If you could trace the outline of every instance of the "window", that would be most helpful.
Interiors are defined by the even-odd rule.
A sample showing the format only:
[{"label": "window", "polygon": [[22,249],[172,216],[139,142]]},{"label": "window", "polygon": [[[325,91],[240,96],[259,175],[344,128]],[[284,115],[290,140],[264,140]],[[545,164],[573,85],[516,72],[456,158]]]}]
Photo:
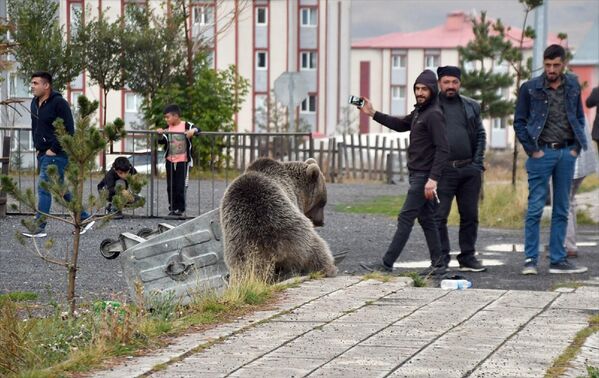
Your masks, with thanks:
[{"label": "window", "polygon": [[311,27],[317,25],[317,9],[315,8],[301,8],[301,26],[307,26]]},{"label": "window", "polygon": [[267,23],[267,8],[263,7],[257,7],[256,10],[256,24],[259,25],[266,25]]},{"label": "window", "polygon": [[73,108],[76,108],[77,106],[77,101],[78,97],[84,95],[83,90],[78,90],[71,90],[70,93],[70,103]]},{"label": "window", "polygon": [[393,55],[392,58],[392,68],[394,69],[405,68],[406,66],[406,56],[404,55]]},{"label": "window", "polygon": [[16,98],[31,97],[29,82],[26,79],[15,72],[8,73],[8,98]]},{"label": "window", "polygon": [[492,121],[492,128],[495,130],[501,130],[506,128],[506,125],[505,118],[493,118]]},{"label": "window", "polygon": [[83,89],[83,83],[84,75],[85,74],[81,73],[70,83],[70,88],[74,90],[75,89]]},{"label": "window", "polygon": [[147,8],[147,4],[145,0],[126,0],[124,6],[125,24],[128,26],[135,26],[135,19],[134,15],[138,12],[142,11]]},{"label": "window", "polygon": [[203,25],[212,25],[214,22],[214,15],[212,6],[195,6],[193,9],[193,20],[194,24]]},{"label": "window", "polygon": [[437,54],[426,54],[424,58],[424,64],[425,68],[435,68],[439,66],[440,60],[440,56]]},{"label": "window", "polygon": [[301,55],[301,70],[312,70],[316,69],[317,63],[317,53],[313,51],[309,51],[311,52],[302,52]]},{"label": "window", "polygon": [[266,70],[267,68],[267,52],[263,51],[257,51],[256,54],[256,69],[262,70]]},{"label": "window", "polygon": [[316,96],[314,95],[310,95],[302,101],[300,111],[303,113],[315,113],[316,111]]},{"label": "window", "polygon": [[69,5],[70,29],[70,35],[73,35],[81,27],[83,19],[83,8],[82,3],[72,3]]},{"label": "window", "polygon": [[392,99],[395,100],[404,100],[406,97],[406,87],[404,86],[393,86],[391,87],[391,91]]},{"label": "window", "polygon": [[125,96],[125,112],[137,113],[141,104],[141,98],[142,97],[137,94],[132,92],[128,92]]}]

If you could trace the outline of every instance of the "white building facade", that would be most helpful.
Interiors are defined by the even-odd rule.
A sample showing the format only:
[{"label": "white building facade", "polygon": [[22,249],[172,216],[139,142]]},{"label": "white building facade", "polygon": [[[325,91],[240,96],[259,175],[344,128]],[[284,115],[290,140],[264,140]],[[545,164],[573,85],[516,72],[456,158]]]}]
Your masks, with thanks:
[{"label": "white building facade", "polygon": [[[267,114],[264,109],[270,103],[267,99],[274,87],[274,82],[283,72],[301,72],[307,87],[306,97],[297,99],[295,114],[310,131],[316,134],[331,135],[340,119],[340,107],[344,106],[346,95],[349,91],[350,59],[350,22],[351,2],[342,0],[190,0],[189,28],[193,37],[208,41],[213,66],[217,69],[223,69],[235,64],[239,75],[249,80],[250,89],[240,111],[235,117],[238,132],[258,132],[267,130],[258,126],[256,121],[260,114]],[[83,22],[97,17],[101,13],[112,21],[124,14],[130,6],[149,7],[156,12],[164,12],[167,7],[164,1],[148,0],[57,0],[59,4],[60,20],[67,34],[80,21],[76,15],[83,16]],[[110,121],[118,117],[123,118],[130,129],[134,123],[143,123],[138,110],[143,98],[127,89],[108,93],[106,119]],[[91,85],[84,72],[71,83],[63,94],[72,104],[81,93],[93,100],[103,101],[98,86]],[[14,97],[29,98],[28,78],[21,78],[14,72],[5,73],[6,79],[1,97],[6,98]],[[15,126],[29,126],[30,122],[27,116],[16,120]],[[0,0],[0,13],[6,15],[6,0]]]}]

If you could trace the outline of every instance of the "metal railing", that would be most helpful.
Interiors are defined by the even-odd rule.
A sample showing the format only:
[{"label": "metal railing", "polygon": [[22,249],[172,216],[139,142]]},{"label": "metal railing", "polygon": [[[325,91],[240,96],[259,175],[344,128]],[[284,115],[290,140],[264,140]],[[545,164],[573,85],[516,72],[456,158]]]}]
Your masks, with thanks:
[{"label": "metal railing", "polygon": [[[407,173],[406,163],[407,139],[394,134],[387,136],[351,135],[314,141],[310,133],[259,133],[203,132],[196,139],[194,156],[200,156],[199,162],[195,160],[186,191],[187,216],[196,216],[218,207],[218,202],[229,182],[243,171],[252,162],[261,156],[283,161],[305,160],[311,157],[316,159],[329,182],[342,182],[346,180],[376,181],[390,183],[404,180]],[[96,159],[96,168],[86,184],[85,195],[97,194],[97,185],[116,157],[125,156],[129,158],[139,173],[147,176],[147,184],[140,193],[146,200],[145,207],[126,211],[132,215],[148,217],[160,217],[168,214],[168,201],[163,152],[157,146],[157,131],[129,130],[125,139],[109,145]],[[19,189],[37,188],[37,167],[36,152],[32,147],[31,128],[5,128],[0,128],[0,137],[10,137],[11,148],[9,176],[14,178]],[[8,214],[25,214],[29,211],[9,197],[7,203],[17,207],[8,209]]]}]

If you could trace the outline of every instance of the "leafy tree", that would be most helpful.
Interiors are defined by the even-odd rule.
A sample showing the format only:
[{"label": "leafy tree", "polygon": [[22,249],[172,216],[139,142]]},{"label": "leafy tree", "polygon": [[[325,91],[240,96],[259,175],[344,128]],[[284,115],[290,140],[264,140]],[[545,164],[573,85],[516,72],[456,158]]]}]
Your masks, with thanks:
[{"label": "leafy tree", "polygon": [[128,87],[133,91],[143,96],[148,106],[152,105],[155,96],[159,89],[179,80],[185,75],[185,68],[184,64],[185,54],[181,47],[184,42],[180,26],[186,22],[175,8],[169,15],[159,16],[154,15],[152,9],[132,7],[126,16],[125,25],[125,32],[123,37],[124,67],[127,74],[125,80]]},{"label": "leafy tree", "polygon": [[112,90],[119,90],[123,88],[125,83],[124,74],[124,63],[123,36],[123,31],[121,21],[108,22],[102,13],[98,18],[90,21],[83,27],[81,27],[83,37],[82,39],[86,47],[85,51],[86,61],[86,69],[89,77],[92,84],[98,84],[101,90],[103,99],[103,119],[100,121],[103,128],[106,123],[106,117],[107,99],[108,93]]},{"label": "leafy tree", "polygon": [[[144,118],[156,127],[166,127],[163,116],[163,107],[170,103],[177,103],[182,109],[182,118],[196,124],[203,131],[234,131],[233,117],[240,109],[244,98],[248,92],[249,85],[247,80],[237,75],[234,65],[224,70],[216,70],[208,66],[205,56],[198,55],[194,71],[194,80],[191,86],[188,86],[186,80],[172,84],[157,91],[153,104],[144,103]],[[204,138],[197,138],[194,142],[195,159],[204,169],[211,163],[211,154],[216,154],[211,145],[214,141],[216,149],[222,148],[222,141]],[[224,161],[216,156],[212,163],[217,166]]]},{"label": "leafy tree", "polygon": [[[478,100],[481,106],[481,117],[486,118],[503,118],[512,114],[514,102],[503,98],[500,89],[510,87],[513,83],[513,75],[508,72],[503,73],[495,71],[495,67],[504,61],[504,53],[512,49],[511,42],[507,40],[501,20],[493,22],[486,19],[486,12],[482,12],[480,20],[472,19],[474,38],[464,47],[458,47],[462,74],[461,81],[464,94]],[[466,63],[473,64],[473,69],[466,69]]]},{"label": "leafy tree", "polygon": [[[61,146],[69,158],[69,163],[65,169],[65,181],[61,182],[55,165],[48,167],[49,182],[39,182],[50,192],[55,202],[61,206],[67,209],[69,216],[65,218],[49,214],[42,214],[41,222],[49,218],[69,224],[73,227],[73,235],[72,246],[67,247],[63,258],[51,251],[55,241],[50,239],[42,246],[38,246],[35,239],[32,239],[34,252],[45,261],[54,264],[65,267],[67,271],[67,290],[66,295],[71,315],[75,310],[75,289],[80,241],[80,230],[89,222],[96,218],[107,222],[111,216],[97,215],[104,208],[106,201],[106,193],[102,193],[99,197],[90,195],[84,203],[84,184],[91,174],[94,167],[94,159],[98,152],[105,148],[108,142],[118,140],[125,136],[123,120],[118,119],[101,130],[92,124],[93,115],[99,106],[97,101],[91,102],[84,96],[79,96],[78,101],[79,110],[75,116],[75,133],[71,135],[67,133],[62,119],[58,119],[54,124],[56,128],[57,136]],[[0,190],[5,191],[24,205],[34,211],[38,211],[33,189],[29,188],[24,192],[19,190],[13,179],[8,176],[0,176],[1,185]],[[139,193],[144,183],[141,177],[132,176],[130,182],[130,189],[135,193]],[[113,199],[113,204],[120,209],[125,201],[122,193],[117,193]],[[32,231],[37,227],[37,222],[33,220],[24,220],[23,224]],[[82,220],[80,214],[85,209],[91,213],[90,219]],[[143,207],[143,199],[139,199],[132,207]],[[63,195],[68,192],[72,193],[69,201],[65,200]],[[17,237],[22,243],[26,243],[21,235],[17,233]]]},{"label": "leafy tree", "polygon": [[13,31],[12,35],[16,44],[14,51],[16,59],[19,63],[19,71],[23,76],[28,78],[33,72],[41,70],[50,72],[53,77],[53,88],[59,91],[63,89],[82,72],[84,64],[84,49],[79,35],[74,35],[68,42],[64,37],[64,28],[60,26],[58,16],[59,3],[52,0],[8,0],[8,6],[11,17],[11,27]]}]

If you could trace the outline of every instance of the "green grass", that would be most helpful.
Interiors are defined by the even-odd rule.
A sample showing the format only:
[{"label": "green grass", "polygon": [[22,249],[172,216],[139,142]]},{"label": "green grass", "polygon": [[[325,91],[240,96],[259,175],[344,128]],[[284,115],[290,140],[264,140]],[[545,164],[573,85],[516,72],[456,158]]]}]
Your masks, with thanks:
[{"label": "green grass", "polygon": [[428,285],[428,280],[424,277],[420,276],[417,272],[406,272],[399,275],[402,276],[408,277],[412,279],[414,284],[414,287],[427,287]]},{"label": "green grass", "polygon": [[[481,227],[492,228],[504,228],[517,229],[523,227],[527,206],[527,198],[528,192],[526,184],[520,183],[514,188],[510,183],[503,182],[499,183],[486,181],[484,188],[484,199],[479,202],[479,223]],[[337,211],[356,214],[366,214],[381,215],[396,218],[405,200],[405,194],[396,196],[381,196],[366,201],[347,204],[340,204],[335,207]],[[459,213],[454,199],[447,224],[455,226],[459,225]],[[577,215],[577,222],[582,225],[593,225],[597,224],[586,212],[581,210]]]},{"label": "green grass", "polygon": [[[569,362],[573,360],[576,357],[587,338],[591,335],[599,331],[599,313],[590,317],[588,326],[577,333],[574,339],[564,352],[554,360],[552,366],[547,371],[544,378],[554,378],[561,377],[566,369],[569,367]],[[587,368],[588,376],[595,378],[598,372],[597,368],[591,366]]]},{"label": "green grass", "polygon": [[45,317],[31,317],[23,319],[29,311],[25,306],[34,306],[20,301],[37,298],[33,293],[6,293],[0,303],[0,376],[41,377],[67,376],[87,371],[101,364],[103,360],[117,356],[130,355],[141,349],[160,347],[172,336],[178,335],[192,328],[196,330],[229,321],[237,317],[268,305],[278,292],[284,290],[287,286],[272,284],[253,273],[232,277],[228,288],[220,295],[213,292],[197,292],[191,305],[182,306],[174,296],[151,297],[153,311],[147,311],[132,304],[120,303],[116,306],[99,306],[97,302],[79,305],[79,317],[63,319],[61,306],[56,307],[52,315]]},{"label": "green grass", "polygon": [[22,292],[18,291],[16,292],[12,292],[4,294],[0,294],[0,303],[6,300],[9,300],[14,302],[18,302],[31,301],[35,300],[39,297],[36,293],[30,292]]},{"label": "green grass", "polygon": [[341,204],[336,206],[336,211],[357,214],[368,214],[383,215],[396,218],[405,200],[405,195],[399,195],[397,196],[380,196],[368,201],[352,203],[353,204]]},{"label": "green grass", "polygon": [[599,188],[599,174],[595,173],[594,174],[587,176],[586,176],[578,190],[578,193],[590,192]]}]

